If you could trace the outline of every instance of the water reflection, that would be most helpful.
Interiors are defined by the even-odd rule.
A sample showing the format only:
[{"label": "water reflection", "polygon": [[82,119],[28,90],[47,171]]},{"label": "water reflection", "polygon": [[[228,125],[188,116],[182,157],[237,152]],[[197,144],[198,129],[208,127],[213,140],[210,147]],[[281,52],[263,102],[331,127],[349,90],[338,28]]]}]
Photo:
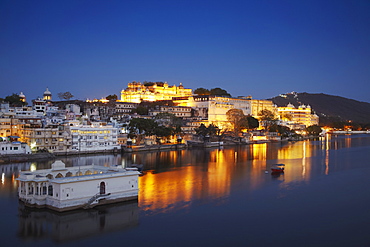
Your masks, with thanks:
[{"label": "water reflection", "polygon": [[[206,201],[217,201],[222,202],[226,200],[236,191],[243,189],[245,191],[254,191],[270,182],[277,182],[278,186],[283,189],[290,188],[299,182],[307,182],[319,174],[327,175],[341,169],[349,169],[354,166],[351,161],[345,162],[337,162],[344,159],[336,150],[355,147],[368,148],[370,144],[370,136],[331,136],[317,140],[280,143],[268,143],[231,147],[226,147],[222,149],[207,149],[177,150],[162,152],[134,153],[118,155],[104,155],[59,157],[67,166],[98,165],[104,166],[113,165],[131,166],[133,164],[144,164],[145,175],[139,178],[139,200],[138,205],[143,214],[154,214],[167,212],[175,210],[186,209],[194,203],[202,203]],[[0,196],[15,197],[17,186],[16,178],[20,170],[42,169],[49,168],[53,161],[44,161],[40,162],[12,164],[0,166],[3,175],[0,187]],[[285,174],[265,174],[265,170],[269,170],[273,163],[285,163]],[[26,220],[36,220],[36,217],[22,218],[22,222]],[[54,225],[63,224],[64,220],[59,220]],[[43,218],[56,218],[55,215]]]},{"label": "water reflection", "polygon": [[68,212],[58,213],[47,210],[38,210],[20,207],[19,210],[19,223],[18,236],[25,241],[33,241],[43,239],[50,239],[55,242],[64,242],[91,237],[92,236],[103,235],[112,232],[124,230],[137,226],[139,221],[138,212],[138,202],[133,202],[129,203],[125,202],[108,206],[104,206],[89,210],[79,210]]}]

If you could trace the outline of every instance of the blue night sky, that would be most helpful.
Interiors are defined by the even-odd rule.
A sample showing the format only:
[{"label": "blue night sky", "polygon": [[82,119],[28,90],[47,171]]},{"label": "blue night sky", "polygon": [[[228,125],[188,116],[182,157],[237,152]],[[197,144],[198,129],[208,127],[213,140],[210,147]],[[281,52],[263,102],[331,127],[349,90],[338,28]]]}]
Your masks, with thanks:
[{"label": "blue night sky", "polygon": [[77,99],[100,98],[112,94],[119,94],[131,81],[166,81],[171,85],[182,83],[187,89],[222,87],[235,97],[251,95],[254,99],[264,99],[293,91],[337,95],[362,101],[370,102],[370,0],[313,0],[197,1],[161,1],[124,0],[98,1],[88,0],[58,1],[0,0],[0,68],[1,98],[22,91],[27,97],[28,102],[43,94],[47,86],[57,100],[57,92],[70,91]]}]

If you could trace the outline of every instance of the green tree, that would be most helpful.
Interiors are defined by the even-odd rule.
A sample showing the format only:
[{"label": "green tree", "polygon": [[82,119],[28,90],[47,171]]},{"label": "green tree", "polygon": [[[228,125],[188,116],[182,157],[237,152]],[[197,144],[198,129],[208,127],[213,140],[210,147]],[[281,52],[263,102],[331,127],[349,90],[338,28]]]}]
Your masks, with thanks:
[{"label": "green tree", "polygon": [[171,126],[175,128],[177,126],[181,126],[182,124],[182,119],[175,116],[177,115],[171,113],[165,112],[164,113],[160,113],[155,116],[154,119],[158,124],[158,125],[162,125],[167,127]]},{"label": "green tree", "polygon": [[247,129],[249,128],[248,124],[248,120],[241,109],[229,109],[231,110],[227,111],[226,115],[229,122],[233,127],[233,131],[235,135],[239,135],[239,134],[243,129]]},{"label": "green tree", "polygon": [[203,95],[210,95],[210,91],[208,89],[202,88],[198,88],[194,90],[194,94]]},{"label": "green tree", "polygon": [[259,121],[255,118],[252,116],[249,115],[245,118],[247,118],[248,125],[248,129],[255,129],[259,127]]},{"label": "green tree", "polygon": [[276,123],[277,119],[277,118],[273,112],[267,109],[264,109],[259,112],[259,119],[263,124],[263,126],[267,129],[272,125]]},{"label": "green tree", "polygon": [[73,95],[68,91],[66,92],[59,92],[58,94],[58,98],[62,100],[69,100],[73,98],[75,96]]},{"label": "green tree", "polygon": [[117,101],[118,97],[116,94],[112,94],[114,95],[108,95],[106,98],[107,100],[112,101]]},{"label": "green tree", "polygon": [[22,100],[19,96],[18,94],[13,93],[12,95],[8,96],[5,97],[4,101],[9,103],[9,106],[14,107],[18,107],[22,106],[27,105],[27,103],[22,101]]},{"label": "green tree", "polygon": [[128,126],[129,136],[131,138],[137,137],[138,141],[140,142],[143,136],[150,136],[154,134],[156,126],[157,127],[158,126],[153,119],[148,119],[136,118],[132,118]]},{"label": "green tree", "polygon": [[207,135],[208,135],[208,130],[206,126],[202,123],[199,127],[194,129],[196,133],[196,135],[204,137]]},{"label": "green tree", "polygon": [[159,144],[159,139],[168,138],[174,134],[174,129],[170,127],[162,126],[157,126],[154,131],[154,135],[158,136],[157,137],[157,141]]},{"label": "green tree", "polygon": [[142,105],[138,105],[136,108],[131,111],[131,113],[137,113],[139,115],[148,115],[148,107]]},{"label": "green tree", "polygon": [[293,134],[294,132],[291,131],[290,128],[285,126],[279,125],[275,123],[271,125],[268,130],[271,132],[277,132],[283,137],[287,137]]},{"label": "green tree", "polygon": [[210,90],[210,95],[220,96],[224,96],[231,97],[231,96],[226,90],[219,88],[214,88]]},{"label": "green tree", "polygon": [[311,126],[310,126],[306,128],[306,133],[307,131],[308,135],[315,136],[317,137],[322,131],[321,127],[317,125],[313,125]]}]

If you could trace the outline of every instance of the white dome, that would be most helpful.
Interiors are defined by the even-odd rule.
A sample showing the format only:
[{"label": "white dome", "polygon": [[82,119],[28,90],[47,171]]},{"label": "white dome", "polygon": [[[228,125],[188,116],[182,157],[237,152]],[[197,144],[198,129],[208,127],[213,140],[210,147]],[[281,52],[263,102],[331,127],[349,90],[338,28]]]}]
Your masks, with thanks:
[{"label": "white dome", "polygon": [[48,89],[47,87],[46,90],[44,93],[44,95],[51,95],[51,93]]}]

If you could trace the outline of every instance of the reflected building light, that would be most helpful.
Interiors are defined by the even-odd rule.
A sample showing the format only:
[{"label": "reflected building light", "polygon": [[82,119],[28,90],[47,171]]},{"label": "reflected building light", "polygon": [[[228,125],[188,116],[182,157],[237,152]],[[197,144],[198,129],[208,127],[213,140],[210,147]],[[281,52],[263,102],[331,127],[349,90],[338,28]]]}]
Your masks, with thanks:
[{"label": "reflected building light", "polygon": [[330,147],[329,142],[330,144],[328,137],[326,140],[326,151],[328,151]]},{"label": "reflected building light", "polygon": [[36,163],[32,163],[30,167],[30,171],[32,171],[32,172],[37,170]]},{"label": "reflected building light", "polygon": [[126,165],[126,161],[127,160],[123,159],[121,161],[121,166],[124,168],[126,168],[127,164]]},{"label": "reflected building light", "polygon": [[5,173],[2,173],[2,178],[1,179],[3,185],[5,182]]},{"label": "reflected building light", "polygon": [[252,144],[253,146],[253,159],[261,160],[265,160],[267,156],[267,143],[264,143],[260,144]]},{"label": "reflected building light", "polygon": [[325,175],[328,175],[329,173],[329,150],[326,150],[325,163],[326,168],[325,169]]},{"label": "reflected building light", "polygon": [[346,136],[345,143],[345,147],[347,148],[351,147],[351,137],[350,136]]}]

